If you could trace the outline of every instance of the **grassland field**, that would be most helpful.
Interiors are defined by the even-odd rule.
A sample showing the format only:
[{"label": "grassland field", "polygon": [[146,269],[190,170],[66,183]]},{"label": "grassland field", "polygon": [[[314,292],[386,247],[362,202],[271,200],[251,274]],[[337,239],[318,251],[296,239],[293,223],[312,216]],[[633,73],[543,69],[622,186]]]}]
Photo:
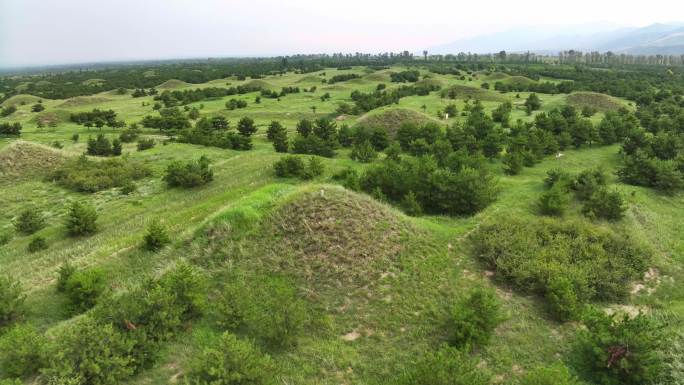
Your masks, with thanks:
[{"label": "grassland field", "polygon": [[[138,286],[144,276],[157,275],[178,261],[203,255],[213,242],[235,269],[254,272],[267,271],[294,277],[316,320],[294,349],[287,352],[269,351],[281,369],[281,384],[380,384],[397,364],[445,339],[441,326],[444,309],[463,291],[476,284],[495,285],[507,316],[488,347],[481,351],[482,364],[493,371],[495,383],[505,383],[537,365],[560,361],[569,348],[576,324],[555,322],[547,316],[539,299],[518,294],[503,286],[494,284],[489,274],[469,257],[466,235],[484,221],[509,216],[535,218],[533,204],[542,190],[544,176],[552,167],[574,172],[601,165],[610,174],[610,186],[624,193],[628,206],[626,218],[618,224],[597,223],[626,228],[655,250],[654,270],[658,277],[641,283],[655,290],[637,292],[624,304],[602,304],[606,307],[664,308],[684,318],[684,220],[684,198],[663,196],[652,190],[619,183],[613,173],[618,161],[619,146],[592,147],[565,151],[561,158],[550,158],[514,177],[499,171],[501,194],[496,202],[475,216],[459,218],[435,216],[412,218],[381,202],[365,202],[362,211],[344,209],[371,198],[342,190],[327,179],[337,170],[368,166],[352,161],[344,148],[332,159],[322,158],[327,170],[323,178],[309,183],[274,177],[272,163],[281,157],[266,139],[265,130],[270,121],[279,120],[294,136],[297,120],[333,114],[339,102],[350,102],[351,91],[372,92],[380,82],[392,89],[388,73],[405,67],[370,73],[360,67],[347,70],[328,69],[310,74],[289,73],[258,80],[277,90],[285,86],[317,87],[316,91],[290,94],[280,100],[264,98],[255,105],[255,93],[193,103],[203,116],[225,115],[234,127],[242,116],[254,118],[259,128],[252,151],[237,151],[170,142],[162,145],[163,133],[144,128],[143,135],[159,139],[154,149],[138,152],[133,144],[124,144],[124,155],[149,165],[155,174],[139,182],[137,192],[126,196],[113,189],[91,194],[74,193],[48,180],[40,169],[18,175],[0,175],[0,230],[11,230],[13,218],[26,206],[34,205],[46,213],[48,225],[38,232],[49,243],[49,249],[29,254],[26,250],[30,237],[17,235],[0,249],[0,272],[19,280],[27,291],[29,313],[25,319],[47,333],[74,319],[64,311],[65,299],[54,290],[57,269],[66,260],[80,267],[100,266],[108,272],[108,285],[116,292]],[[316,199],[320,194],[330,200],[332,223],[365,243],[367,255],[387,255],[386,259],[350,262],[354,281],[336,280],[335,275],[305,275],[296,252],[283,252],[270,231],[280,209],[297,199]],[[146,115],[154,114],[152,97],[135,98],[110,92],[67,100],[43,100],[45,112],[31,113],[32,102],[17,105],[18,111],[1,121],[23,123],[21,139],[0,139],[0,152],[11,151],[18,141],[34,143],[67,157],[84,154],[87,138],[102,133],[112,137],[119,134],[117,128],[89,129],[68,121],[69,113],[111,108],[128,124],[138,122]],[[129,384],[172,384],[201,346],[218,333],[209,319],[203,319],[165,346],[158,364],[131,379]],[[204,187],[189,190],[169,189],[160,177],[171,161],[195,159],[206,154],[212,161],[215,180]],[[69,201],[88,201],[97,207],[100,230],[92,237],[66,238],[62,223]],[[376,115],[388,109],[405,108],[449,124],[465,118],[459,115],[445,120],[438,119],[437,112],[453,101],[462,112],[466,100],[443,99],[437,91],[427,96],[403,97],[398,104],[369,112]],[[157,254],[139,248],[147,224],[159,218],[168,228],[174,243]],[[381,240],[379,229],[375,238],[362,238],[363,229],[378,225],[370,222],[376,215],[409,230],[395,230],[403,246],[397,251]],[[502,93],[485,91],[514,104],[511,120],[531,121],[522,104],[529,93]],[[429,73],[444,88],[457,85],[479,88],[487,79],[483,73],[470,80]],[[197,85],[171,82],[173,89],[232,86],[255,81],[229,78]],[[568,95],[539,95],[543,106],[537,113],[565,106]],[[316,80],[346,73],[358,73],[362,78],[328,85]],[[210,228],[234,230],[239,236],[216,241],[207,235]],[[59,119],[56,127],[36,128],[36,117],[51,113]],[[225,277],[226,266],[206,268],[217,288]],[[248,101],[247,108],[228,111],[225,102],[232,97]],[[246,212],[253,216],[243,234],[236,219]],[[362,116],[347,116],[337,124],[354,125]],[[482,102],[489,113],[501,103],[497,101]],[[330,234],[311,234],[324,240],[335,240]],[[61,149],[46,148],[57,140],[65,146]],[[599,112],[591,118],[597,124],[604,114]],[[320,98],[327,91],[332,99],[322,102]],[[75,143],[70,138],[77,132],[81,139]],[[568,216],[581,216],[577,207]],[[630,108],[630,102],[617,100]],[[497,160],[491,166],[502,168]]]}]

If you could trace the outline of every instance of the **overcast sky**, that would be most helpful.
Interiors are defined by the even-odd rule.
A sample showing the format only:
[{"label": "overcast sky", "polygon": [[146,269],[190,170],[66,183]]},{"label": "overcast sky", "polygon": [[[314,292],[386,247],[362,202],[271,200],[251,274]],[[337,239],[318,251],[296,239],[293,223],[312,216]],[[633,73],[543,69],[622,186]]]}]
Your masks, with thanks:
[{"label": "overcast sky", "polygon": [[617,26],[643,26],[656,22],[684,21],[684,0],[627,1],[623,0],[575,0],[571,1],[521,0],[456,1],[452,0],[128,0],[0,0],[0,67],[101,61],[170,58],[272,55],[297,53],[366,52],[397,51],[407,49],[414,52],[463,38],[524,26],[551,25],[582,25],[581,29],[594,28],[598,25]]}]

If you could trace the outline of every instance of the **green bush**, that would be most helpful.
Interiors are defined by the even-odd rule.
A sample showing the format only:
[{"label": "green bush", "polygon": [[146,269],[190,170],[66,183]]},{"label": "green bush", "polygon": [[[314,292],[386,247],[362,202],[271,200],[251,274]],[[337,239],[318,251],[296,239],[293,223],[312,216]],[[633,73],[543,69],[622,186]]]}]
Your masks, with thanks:
[{"label": "green bush", "polygon": [[12,240],[13,236],[12,232],[10,231],[0,231],[0,246],[2,246],[8,243]]},{"label": "green bush", "polygon": [[0,376],[11,377],[25,377],[37,373],[39,369],[43,367],[45,360],[45,350],[46,340],[34,327],[27,325],[19,325],[12,328],[0,338]]},{"label": "green bush", "polygon": [[232,283],[225,287],[218,305],[219,319],[219,325],[232,330],[245,330],[249,335],[270,346],[278,348],[286,348],[296,344],[297,339],[303,331],[307,321],[307,309],[306,304],[299,296],[292,283],[282,277],[262,277],[251,279],[248,284],[244,276],[236,276]]},{"label": "green bush", "polygon": [[518,175],[522,170],[524,165],[523,162],[523,156],[518,152],[509,152],[504,155],[502,161],[504,168],[504,172],[508,175]]},{"label": "green bush", "polygon": [[[435,352],[427,352],[414,363],[411,364],[406,368],[395,378],[390,383],[394,385],[486,385],[490,384],[490,376],[485,369],[478,367],[478,360],[469,356],[467,353],[447,346],[443,346]],[[384,381],[381,383],[388,383]]]},{"label": "green bush", "polygon": [[8,277],[0,275],[0,329],[12,323],[22,315],[24,311],[24,304],[25,296],[23,295],[20,283],[12,280]]},{"label": "green bush", "polygon": [[133,341],[127,338],[110,324],[102,324],[87,315],[62,328],[48,346],[47,353],[48,360],[47,367],[42,371],[44,376],[49,383],[65,383],[101,385],[116,385],[134,373],[134,363],[131,354],[133,347]]},{"label": "green bush", "polygon": [[150,149],[154,147],[156,143],[154,139],[152,138],[143,138],[139,139],[136,146],[138,151],[142,151]]},{"label": "green bush", "polygon": [[125,157],[122,159],[109,159],[102,161],[93,161],[83,156],[75,159],[66,161],[53,172],[50,178],[59,184],[74,191],[91,193],[117,187],[121,187],[133,180],[138,180],[147,177],[151,175],[151,170],[140,163],[129,160]]},{"label": "green bush", "polygon": [[317,157],[311,156],[308,161],[306,167],[300,177],[307,180],[313,179],[322,175],[325,171],[325,167],[322,161]]},{"label": "green bush", "polygon": [[358,191],[360,190],[359,180],[359,176],[355,169],[349,167],[340,171],[332,176],[332,180],[336,181],[349,190]]},{"label": "green bush", "polygon": [[169,243],[170,243],[170,238],[167,232],[166,227],[162,225],[159,221],[153,221],[148,227],[146,233],[144,237],[144,248],[150,251],[158,251]]},{"label": "green bush", "polygon": [[362,163],[369,163],[376,159],[378,155],[377,151],[375,149],[371,144],[369,140],[367,140],[362,143],[354,145],[350,154],[351,159],[355,160]]},{"label": "green bush", "polygon": [[42,213],[37,209],[32,207],[23,210],[15,220],[14,223],[15,230],[20,233],[28,235],[32,234],[43,228],[45,225],[45,219]]},{"label": "green bush", "polygon": [[296,177],[302,179],[312,179],[321,175],[324,173],[325,167],[320,159],[312,156],[306,164],[301,157],[297,156],[289,155],[280,159],[273,164],[275,174],[279,177]]},{"label": "green bush", "polygon": [[64,292],[69,299],[72,311],[77,312],[81,312],[90,309],[95,305],[106,289],[106,284],[105,271],[98,269],[90,269],[86,270],[80,270],[72,273],[66,282],[64,288]]},{"label": "green bush", "polygon": [[401,207],[404,212],[408,215],[413,216],[420,216],[423,212],[422,208],[419,203],[415,194],[411,191],[405,195],[401,202]]},{"label": "green bush", "polygon": [[186,163],[182,163],[177,161],[169,165],[163,178],[169,187],[181,187],[190,188],[200,186],[208,183],[213,180],[213,172],[209,166],[211,161],[205,156],[201,156],[198,161],[191,161]]},{"label": "green bush", "polygon": [[597,191],[606,185],[607,181],[607,177],[602,169],[592,169],[590,170],[586,170],[577,175],[571,183],[571,187],[578,199],[583,201],[588,199]]},{"label": "green bush", "polygon": [[609,221],[617,221],[623,218],[626,207],[622,195],[617,191],[609,191],[605,188],[600,188],[591,195],[584,203],[582,211],[585,216],[592,218],[605,219]]},{"label": "green bush", "polygon": [[185,321],[198,317],[202,315],[207,305],[207,283],[206,278],[203,273],[196,268],[186,263],[180,263],[161,277],[159,283],[164,289],[169,291],[175,297],[175,301],[178,307],[182,308],[181,319]]},{"label": "green bush", "polygon": [[475,347],[485,346],[489,341],[496,327],[503,321],[503,317],[501,313],[501,305],[494,291],[490,289],[482,287],[476,287],[469,292],[466,297],[459,300],[451,310],[448,326],[450,336],[449,343],[453,346],[469,350]]},{"label": "green bush", "polygon": [[565,188],[564,188],[559,185],[555,185],[542,193],[537,203],[537,208],[542,215],[553,216],[562,216],[566,211],[570,202],[570,198],[568,193]]},{"label": "green bush", "polygon": [[120,189],[121,194],[125,195],[129,195],[133,193],[137,190],[137,188],[136,184],[132,181],[126,181],[121,187],[121,191]]},{"label": "green bush", "polygon": [[27,246],[27,251],[30,253],[34,253],[40,251],[45,250],[49,247],[44,237],[40,236],[34,236]]},{"label": "green bush", "polygon": [[582,382],[580,381],[569,372],[568,368],[560,364],[547,367],[540,367],[532,370],[525,374],[519,383],[519,385],[582,385]]},{"label": "green bush", "polygon": [[75,201],[69,206],[69,211],[65,220],[65,225],[67,232],[70,236],[80,236],[94,234],[97,230],[97,213],[94,207]]},{"label": "green bush", "polygon": [[276,367],[270,357],[262,353],[248,341],[238,339],[234,334],[224,333],[203,350],[192,362],[185,379],[187,385],[213,385],[217,384],[228,385],[254,385],[275,384],[275,377]]},{"label": "green bush", "polygon": [[[508,218],[480,226],[470,237],[473,253],[488,269],[497,271],[497,277],[512,285],[519,290],[544,296],[551,302],[550,307],[558,318],[567,319],[580,305],[592,301],[613,301],[622,299],[627,295],[630,281],[640,278],[649,265],[651,255],[648,250],[631,240],[627,234],[617,232],[582,221],[563,221],[555,219],[518,219]],[[561,277],[571,281],[566,283]]]},{"label": "green bush", "polygon": [[578,329],[573,352],[574,365],[578,371],[585,379],[593,384],[602,385],[630,385],[658,383],[666,373],[666,367],[661,353],[670,342],[665,333],[663,325],[650,315],[640,314],[633,318],[626,315],[622,317],[607,314],[601,310],[595,309],[586,313],[582,319],[585,328]]},{"label": "green bush", "polygon": [[56,288],[58,292],[64,292],[66,288],[66,285],[70,277],[77,271],[76,267],[72,265],[68,262],[63,263],[58,270],[57,286]]}]

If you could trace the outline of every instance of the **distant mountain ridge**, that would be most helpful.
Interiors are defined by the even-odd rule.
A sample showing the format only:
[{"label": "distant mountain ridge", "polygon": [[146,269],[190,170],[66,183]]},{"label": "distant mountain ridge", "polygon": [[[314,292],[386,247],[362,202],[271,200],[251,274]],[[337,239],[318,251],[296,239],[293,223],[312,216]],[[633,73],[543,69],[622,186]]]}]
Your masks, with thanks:
[{"label": "distant mountain ridge", "polygon": [[546,53],[567,50],[593,51],[621,53],[641,55],[684,55],[684,23],[671,23],[667,24],[657,23],[645,27],[637,28],[623,28],[600,31],[585,29],[581,27],[564,31],[560,31],[551,27],[529,28],[520,28],[507,31],[460,40],[454,42],[429,49],[430,53],[443,54],[455,54],[460,52],[487,53],[497,52],[503,50],[510,52],[531,52]]}]

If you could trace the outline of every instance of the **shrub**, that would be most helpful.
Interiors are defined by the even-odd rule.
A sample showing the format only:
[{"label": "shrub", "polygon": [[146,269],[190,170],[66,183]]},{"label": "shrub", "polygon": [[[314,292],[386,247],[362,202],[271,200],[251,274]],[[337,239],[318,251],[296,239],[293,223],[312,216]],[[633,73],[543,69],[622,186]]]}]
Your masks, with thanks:
[{"label": "shrub", "polygon": [[298,337],[304,330],[307,320],[307,309],[306,304],[299,296],[292,283],[282,277],[259,277],[247,283],[244,276],[234,278],[232,283],[226,286],[218,305],[220,317],[219,324],[224,327],[235,330],[241,329],[247,331],[249,335],[272,347],[285,348],[295,345]]},{"label": "shrub", "polygon": [[580,173],[571,183],[571,188],[575,193],[579,200],[587,200],[597,191],[607,183],[607,177],[602,169],[592,169],[590,170],[586,170]]},{"label": "shrub", "polygon": [[0,338],[0,373],[7,377],[25,377],[36,373],[44,365],[46,340],[34,327],[27,325],[16,325]]},{"label": "shrub", "polygon": [[8,231],[0,231],[0,246],[4,245],[8,243],[12,240],[13,236],[12,232]]},{"label": "shrub", "polygon": [[147,231],[144,237],[144,248],[150,251],[158,251],[169,243],[170,243],[170,238],[167,232],[165,227],[158,220],[154,221],[148,226]]},{"label": "shrub", "polygon": [[409,193],[405,195],[401,202],[401,207],[406,214],[412,216],[420,216],[423,212],[422,208],[419,203],[415,194],[410,190]]},{"label": "shrub", "polygon": [[510,152],[503,156],[502,160],[504,167],[504,172],[508,175],[518,175],[522,171],[523,167],[523,156],[518,152]]},{"label": "shrub", "polygon": [[125,130],[120,134],[119,139],[122,143],[131,143],[135,141],[138,137],[140,133],[141,132],[137,129],[131,128]]},{"label": "shrub", "polygon": [[[98,134],[95,140],[91,136],[88,140],[87,149],[87,155],[98,156],[109,156],[116,155],[113,147],[111,142],[102,134]],[[119,156],[120,154],[120,147],[119,149]]]},{"label": "shrub", "polygon": [[5,123],[0,123],[0,136],[20,136],[22,128],[22,125],[19,123],[11,123],[3,122]]},{"label": "shrub", "polygon": [[65,220],[65,225],[67,232],[70,236],[76,236],[91,235],[97,231],[97,212],[93,206],[75,201],[70,206],[67,216]]},{"label": "shrub", "polygon": [[339,182],[343,186],[348,189],[355,191],[360,191],[359,176],[356,170],[350,167],[348,167],[333,175],[332,178],[333,180]]},{"label": "shrub", "polygon": [[177,307],[181,308],[181,321],[187,321],[202,315],[207,305],[207,284],[206,277],[196,268],[186,263],[180,263],[162,276],[159,281],[159,285],[172,294]]},{"label": "shrub", "polygon": [[472,358],[466,353],[447,346],[442,346],[435,352],[427,352],[415,362],[405,369],[402,374],[398,375],[391,383],[397,385],[486,385],[490,383],[490,377],[486,371],[478,366],[478,361],[474,358]]},{"label": "shrub", "polygon": [[253,385],[274,384],[276,367],[270,357],[262,353],[248,341],[241,340],[231,333],[224,333],[203,350],[192,362],[186,376],[187,384],[196,385],[211,385],[215,384],[234,385],[249,384]]},{"label": "shrub", "polygon": [[138,151],[142,151],[153,148],[156,144],[154,139],[152,138],[142,138],[138,140],[137,145],[137,149]]},{"label": "shrub", "polygon": [[27,246],[27,251],[31,253],[34,253],[40,251],[45,250],[49,247],[44,237],[40,236],[34,236]]},{"label": "shrub", "polygon": [[588,200],[585,201],[582,210],[583,214],[591,218],[605,219],[609,221],[616,221],[622,219],[626,210],[625,204],[621,194],[617,191],[609,191],[605,188],[601,188],[594,192]]},{"label": "shrub", "polygon": [[[527,220],[507,218],[482,226],[471,235],[472,249],[476,258],[483,262],[488,269],[497,270],[497,276],[522,291],[536,293],[545,297],[552,302],[551,309],[561,310],[554,315],[561,319],[567,318],[574,308],[589,301],[618,300],[624,298],[628,293],[629,282],[642,276],[650,261],[650,252],[630,239],[628,235],[580,221],[562,221],[554,219]],[[567,308],[556,306],[565,302],[569,302]],[[561,277],[571,281],[565,283]]]},{"label": "shrub", "polygon": [[243,136],[248,137],[252,135],[257,132],[257,128],[254,122],[254,120],[248,117],[243,117],[238,123],[237,128],[238,132]]},{"label": "shrub", "polygon": [[137,188],[136,184],[132,181],[128,181],[123,183],[120,190],[121,194],[125,195],[129,195],[133,193],[137,190]]},{"label": "shrub", "polygon": [[519,385],[582,385],[582,383],[569,372],[568,368],[560,364],[547,367],[539,367],[530,371],[522,377]]},{"label": "shrub", "polygon": [[322,161],[317,157],[311,156],[308,161],[306,167],[300,177],[307,180],[313,179],[322,175],[325,171],[325,167]]},{"label": "shrub", "polygon": [[64,285],[64,292],[69,299],[72,311],[76,313],[85,311],[93,307],[104,293],[106,289],[106,281],[104,271],[97,269],[89,269],[76,271],[71,274]]},{"label": "shrub", "polygon": [[23,295],[21,286],[18,282],[14,281],[7,277],[0,275],[0,329],[10,324],[23,315],[25,296]]},{"label": "shrub", "polygon": [[553,216],[562,216],[567,209],[570,202],[570,198],[566,189],[558,185],[555,185],[542,193],[537,203],[537,208],[542,215]]},{"label": "shrub", "polygon": [[317,155],[325,157],[335,157],[334,145],[330,142],[320,138],[316,135],[311,134],[307,136],[299,136],[292,142],[292,151],[297,154],[302,154]]},{"label": "shrub", "polygon": [[72,160],[67,161],[60,165],[51,176],[52,180],[65,187],[80,192],[87,192],[91,193],[116,187],[120,187],[132,180],[138,180],[147,177],[151,175],[151,170],[143,164],[126,159],[109,159],[102,161],[93,161],[83,156]]},{"label": "shrub", "polygon": [[71,265],[68,261],[63,263],[58,270],[57,286],[56,288],[58,292],[63,292],[66,290],[66,286],[69,279],[77,270],[75,266]]},{"label": "shrub", "polygon": [[458,348],[464,348],[469,350],[475,347],[487,345],[495,329],[503,320],[501,313],[501,305],[493,290],[482,287],[476,287],[470,291],[467,296],[459,300],[451,310],[450,318],[448,324],[450,336],[449,340],[450,344]]},{"label": "shrub", "polygon": [[362,143],[354,145],[350,154],[351,159],[358,161],[362,163],[369,163],[377,158],[377,153],[375,149],[371,144],[370,141],[367,140]]},{"label": "shrub", "polygon": [[620,318],[614,314],[609,316],[600,310],[593,310],[587,312],[582,318],[585,328],[578,329],[573,353],[574,363],[578,371],[586,380],[598,385],[631,385],[657,383],[665,373],[665,366],[660,353],[668,342],[665,334],[663,325],[654,318],[644,314],[640,314],[633,318],[626,315]]},{"label": "shrub", "polygon": [[45,226],[45,219],[42,213],[38,209],[34,208],[27,208],[22,211],[19,215],[14,222],[15,231],[25,234],[29,235],[34,233],[41,229]]},{"label": "shrub", "polygon": [[208,183],[213,180],[213,171],[209,168],[210,160],[205,156],[201,156],[198,161],[191,161],[186,163],[182,163],[178,161],[174,162],[168,166],[165,175],[163,179],[169,187],[183,187],[188,188],[200,186]]},{"label": "shrub", "polygon": [[45,378],[54,383],[69,383],[103,385],[116,385],[134,373],[134,363],[131,354],[133,347],[133,341],[127,338],[110,324],[102,324],[87,315],[62,328],[47,348],[48,366],[42,371]]},{"label": "shrub", "polygon": [[276,176],[281,177],[295,177],[300,175],[304,172],[305,164],[301,157],[296,156],[288,155],[275,162],[273,166]]}]

